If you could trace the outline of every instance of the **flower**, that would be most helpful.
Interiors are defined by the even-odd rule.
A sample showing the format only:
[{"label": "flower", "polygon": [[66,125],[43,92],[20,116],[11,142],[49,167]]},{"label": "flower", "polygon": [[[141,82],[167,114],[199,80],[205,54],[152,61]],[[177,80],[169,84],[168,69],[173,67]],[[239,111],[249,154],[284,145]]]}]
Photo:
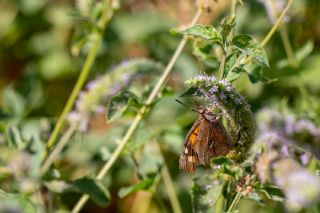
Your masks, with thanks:
[{"label": "flower", "polygon": [[312,121],[305,119],[298,120],[295,116],[291,114],[287,115],[282,114],[278,111],[272,109],[266,108],[257,113],[258,127],[258,135],[257,144],[262,146],[266,145],[269,150],[277,150],[278,152],[296,159],[299,162],[304,165],[307,165],[311,158],[309,151],[319,158],[320,156],[320,131],[316,125]]},{"label": "flower", "polygon": [[142,78],[143,76],[151,71],[155,71],[158,72],[162,69],[161,65],[152,61],[144,59],[133,59],[129,60],[125,60],[110,71],[103,75],[88,83],[85,90],[80,93],[75,105],[75,109],[69,113],[68,117],[68,121],[77,125],[80,131],[88,131],[88,126],[89,120],[91,116],[102,112],[106,110],[105,106],[108,100],[123,90],[128,88],[133,82]]},{"label": "flower", "polygon": [[224,79],[220,81],[213,76],[201,75],[197,75],[186,82],[187,84],[196,89],[197,93],[194,93],[194,96],[199,96],[205,103],[205,108],[215,113],[221,113],[226,119],[228,121],[227,128],[231,138],[232,138],[234,149],[235,154],[231,157],[236,160],[241,161],[245,158],[253,142],[254,136],[255,127],[251,110],[250,111],[250,106],[245,98],[239,94],[231,84],[231,83]]}]

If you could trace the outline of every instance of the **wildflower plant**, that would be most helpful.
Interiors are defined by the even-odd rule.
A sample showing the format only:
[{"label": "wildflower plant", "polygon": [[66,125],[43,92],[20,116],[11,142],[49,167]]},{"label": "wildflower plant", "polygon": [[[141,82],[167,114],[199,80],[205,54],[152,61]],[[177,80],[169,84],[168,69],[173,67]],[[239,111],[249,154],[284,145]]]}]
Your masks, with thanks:
[{"label": "wildflower plant", "polygon": [[[0,136],[0,151],[5,152],[0,158],[0,212],[60,212],[103,211],[126,211],[128,207],[133,212],[225,212],[248,211],[247,205],[267,211],[272,206],[271,212],[309,212],[319,209],[320,197],[320,178],[313,173],[319,168],[320,148],[320,130],[317,124],[317,110],[310,112],[308,119],[292,110],[282,111],[273,106],[269,98],[266,102],[260,101],[256,105],[240,87],[267,86],[275,81],[269,70],[274,68],[264,48],[276,31],[280,29],[286,51],[289,47],[285,36],[283,24],[292,21],[287,12],[293,1],[258,1],[265,6],[273,26],[262,41],[250,35],[237,33],[243,29],[237,27],[239,22],[236,8],[244,3],[237,0],[230,1],[230,13],[213,25],[196,24],[201,16],[215,10],[216,1],[197,1],[196,12],[189,26],[173,30],[174,34],[157,37],[149,49],[159,49],[159,56],[128,41],[121,50],[122,36],[118,34],[112,18],[121,18],[123,14],[112,15],[121,8],[118,1],[76,0],[75,4],[77,11],[72,14],[78,18],[71,44],[71,53],[75,56],[88,55],[78,80],[58,120],[41,119],[36,122],[25,118],[28,113],[26,107],[28,100],[11,89],[6,92],[2,100],[7,107],[0,111],[0,128],[5,130]],[[194,139],[209,127],[215,129],[215,136],[204,134],[216,148],[220,144],[215,140],[221,133],[220,142],[225,145],[222,152],[213,150],[210,157],[202,153],[204,167],[200,166],[191,148],[183,149],[183,137],[188,142],[197,143],[203,151],[203,141]],[[127,50],[153,59],[129,57],[86,83],[90,70],[100,68],[93,66],[97,55],[104,56],[106,48],[112,54],[124,56]],[[197,59],[197,72],[183,84],[179,81],[183,71],[171,79],[170,74],[180,66],[174,66],[181,54],[191,64],[195,64],[193,59]],[[196,165],[200,167],[194,175],[178,171],[180,149],[184,152],[183,164],[192,163],[192,173]],[[191,100],[196,106],[187,113],[179,113],[179,104],[171,105],[176,97],[183,100]],[[194,126],[185,134],[193,122],[193,110],[199,114],[200,121],[211,122],[216,125],[203,125],[201,129]],[[164,63],[171,51],[166,51],[180,36],[181,39],[170,60]],[[132,26],[125,26],[136,33],[142,33],[149,20],[143,20],[142,28],[136,29]],[[125,4],[134,15],[138,4],[134,1]],[[103,118],[103,130],[95,131],[94,122],[100,122]],[[193,56],[182,52],[189,41]],[[151,7],[162,7],[165,3],[152,0]],[[306,88],[299,83],[300,92],[305,95]],[[305,103],[314,103],[304,96]],[[194,5],[184,1],[182,6]],[[11,105],[13,98],[17,102],[16,106]],[[159,44],[170,46],[161,49]],[[269,107],[260,109],[264,103]],[[113,65],[116,57],[109,61]],[[276,101],[283,103],[283,98]]]}]

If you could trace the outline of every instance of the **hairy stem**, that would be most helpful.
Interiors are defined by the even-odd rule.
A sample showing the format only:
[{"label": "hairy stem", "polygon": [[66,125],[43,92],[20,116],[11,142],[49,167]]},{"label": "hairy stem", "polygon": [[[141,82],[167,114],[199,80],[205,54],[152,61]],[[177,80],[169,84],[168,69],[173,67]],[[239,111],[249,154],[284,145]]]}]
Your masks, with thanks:
[{"label": "hairy stem", "polygon": [[[187,37],[185,36],[181,41],[166,68],[164,72],[158,81],[156,85],[150,94],[146,102],[146,105],[142,107],[140,111],[136,116],[122,139],[119,143],[116,149],[112,154],[110,158],[99,172],[96,178],[98,180],[102,180],[118,158],[123,149],[137,128],[139,124],[147,110],[149,105],[152,103],[160,91],[178,58],[187,42]],[[89,195],[83,195],[76,204],[73,209],[71,213],[76,213],[80,211],[87,201],[89,199]],[[192,27],[198,20],[202,13],[202,10],[199,9],[191,22]]]},{"label": "hairy stem", "polygon": [[227,213],[230,213],[234,211],[237,205],[241,198],[241,192],[238,192],[235,197],[228,210]]},{"label": "hairy stem", "polygon": [[112,16],[112,8],[110,0],[105,0],[105,7],[102,17],[98,23],[98,25],[100,32],[96,33],[95,40],[94,40],[90,51],[87,57],[83,67],[76,83],[66,104],[59,118],[49,139],[47,144],[47,148],[50,149],[55,143],[59,134],[59,133],[63,126],[66,118],[68,114],[73,107],[76,100],[81,89],[86,81],[87,78],[94,63],[97,53],[99,47],[101,43],[103,35],[102,34],[107,24],[110,20]]}]

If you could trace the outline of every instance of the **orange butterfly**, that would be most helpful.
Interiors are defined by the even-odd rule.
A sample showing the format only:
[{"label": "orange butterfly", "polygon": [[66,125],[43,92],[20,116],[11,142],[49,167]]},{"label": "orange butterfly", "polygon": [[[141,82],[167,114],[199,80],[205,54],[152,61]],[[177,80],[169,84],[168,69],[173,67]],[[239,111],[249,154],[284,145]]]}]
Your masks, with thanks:
[{"label": "orange butterfly", "polygon": [[198,112],[199,116],[192,127],[187,136],[184,143],[184,149],[180,157],[179,162],[179,168],[193,174],[195,171],[195,167],[200,164],[205,165],[205,166],[210,164],[210,160],[214,157],[227,155],[231,148],[231,140],[229,135],[223,125],[219,116],[218,115],[207,111],[203,109],[193,110]]}]

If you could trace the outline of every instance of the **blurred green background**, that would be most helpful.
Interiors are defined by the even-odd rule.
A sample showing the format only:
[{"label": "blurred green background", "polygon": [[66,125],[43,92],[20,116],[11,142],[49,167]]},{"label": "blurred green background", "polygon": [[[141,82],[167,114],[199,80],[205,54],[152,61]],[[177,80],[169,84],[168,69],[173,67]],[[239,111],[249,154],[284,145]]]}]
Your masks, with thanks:
[{"label": "blurred green background", "polygon": [[[8,148],[5,133],[9,127],[16,126],[21,132],[22,141],[26,141],[32,138],[44,143],[63,108],[79,74],[90,48],[90,38],[93,28],[90,18],[99,12],[99,1],[63,0],[52,1],[32,0],[0,0],[0,147],[0,188],[5,191],[15,192],[29,196],[33,181],[30,166],[23,165],[24,162],[35,163],[40,156],[24,156],[19,150]],[[112,195],[111,204],[105,208],[99,207],[91,201],[82,212],[171,212],[168,197],[161,181],[156,187],[155,193],[141,191],[120,199],[117,195],[119,189],[137,182],[136,168],[129,150],[147,142],[152,146],[146,146],[135,154],[143,157],[139,169],[153,170],[157,163],[165,160],[175,184],[183,212],[191,212],[190,189],[192,185],[191,175],[178,171],[178,160],[184,138],[197,115],[174,101],[186,89],[184,81],[200,72],[216,73],[215,69],[198,60],[192,53],[191,43],[181,55],[168,82],[173,94],[160,100],[150,114],[141,125],[123,155],[114,166],[111,173],[104,181]],[[294,0],[285,25],[296,60],[295,66],[290,66],[281,37],[278,31],[266,46],[271,68],[265,71],[265,77],[273,80],[271,84],[251,83],[245,74],[235,84],[241,94],[247,97],[254,112],[266,106],[276,107],[289,110],[301,117],[308,118],[320,126],[320,15],[320,0]],[[89,80],[95,79],[126,59],[137,58],[148,58],[166,65],[182,37],[169,33],[172,28],[188,24],[196,10],[194,1],[188,0],[171,1],[167,0],[129,0],[120,2],[120,7],[107,27],[93,68],[90,74]],[[127,123],[127,119],[110,127],[105,124],[105,117],[103,113],[90,120],[90,131],[85,134],[79,132],[74,137],[56,165],[60,172],[60,177],[70,180],[79,178],[97,171],[115,146],[115,140],[123,134],[125,128],[120,126]],[[249,34],[261,41],[272,26],[263,5],[258,1],[250,0],[238,6],[236,32]],[[79,194],[72,192],[59,193],[58,197],[44,187],[43,193],[47,195],[48,203],[54,203],[52,209],[72,207]],[[230,1],[219,1],[214,4],[212,12],[204,14],[199,23],[216,25],[229,11]],[[282,204],[275,202],[263,207],[251,201],[241,200],[239,207],[240,212],[284,212]],[[6,166],[15,162],[18,174],[7,174]],[[160,143],[161,155],[153,154],[160,152],[153,143]],[[56,192],[56,186],[46,186]],[[147,160],[155,156],[160,159]]]}]

